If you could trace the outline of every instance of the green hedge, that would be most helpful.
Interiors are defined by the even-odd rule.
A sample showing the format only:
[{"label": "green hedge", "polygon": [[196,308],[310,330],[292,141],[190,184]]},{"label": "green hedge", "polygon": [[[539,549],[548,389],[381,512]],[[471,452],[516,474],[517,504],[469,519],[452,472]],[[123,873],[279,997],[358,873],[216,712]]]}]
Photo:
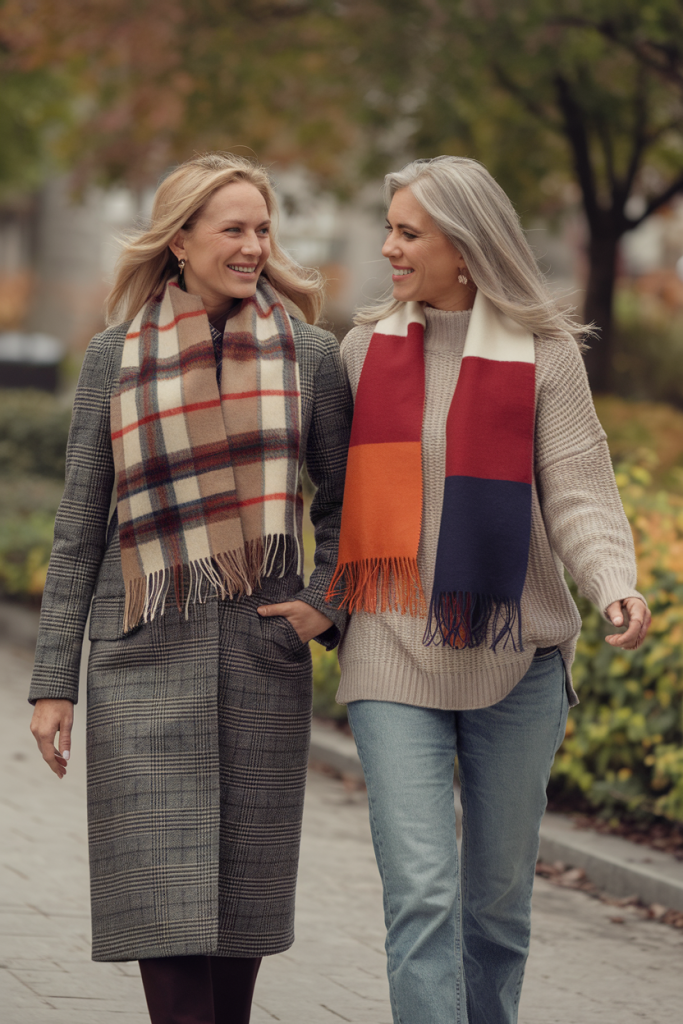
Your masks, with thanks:
[{"label": "green hedge", "polygon": [[54,518],[63,487],[66,447],[71,411],[63,402],[51,395],[38,390],[0,389],[0,593],[14,598],[39,600],[42,593],[53,537]]},{"label": "green hedge", "polygon": [[0,475],[0,594],[20,599],[39,600],[43,589],[53,538],[54,519],[63,488],[63,482],[54,479],[36,476],[19,476],[12,474]]},{"label": "green hedge", "polygon": [[65,453],[71,414],[71,410],[58,399],[48,393],[29,389],[0,389],[0,474],[35,474],[63,481],[65,469]]},{"label": "green hedge", "polygon": [[53,537],[54,513],[37,511],[27,516],[0,517],[0,593],[15,598],[39,600],[43,592]]},{"label": "green hedge", "polygon": [[311,648],[313,667],[313,714],[319,717],[341,721],[345,721],[347,717],[345,705],[337,704],[335,698],[340,678],[340,672],[336,651],[326,651],[319,643],[311,642]]},{"label": "green hedge", "polygon": [[683,822],[683,497],[649,490],[651,476],[641,465],[619,466],[617,478],[636,542],[640,574],[639,585],[650,606],[653,619],[648,639],[636,652],[617,652],[603,641],[609,627],[590,603],[577,598],[584,623],[572,672],[581,703],[570,713],[566,737],[553,767],[552,784],[556,793],[581,795],[609,816],[624,810],[637,814],[662,816],[673,821]]}]

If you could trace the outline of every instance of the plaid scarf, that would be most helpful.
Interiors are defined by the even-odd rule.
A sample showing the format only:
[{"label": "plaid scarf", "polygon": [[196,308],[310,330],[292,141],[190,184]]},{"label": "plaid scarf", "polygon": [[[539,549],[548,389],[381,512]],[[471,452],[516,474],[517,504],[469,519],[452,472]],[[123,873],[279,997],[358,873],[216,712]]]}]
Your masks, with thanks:
[{"label": "plaid scarf", "polygon": [[216,362],[208,318],[200,298],[182,291],[175,278],[134,318],[125,340],[118,386],[111,400],[111,430],[116,476],[122,567],[126,591],[124,630],[162,614],[171,584],[179,610],[204,599],[211,589],[224,598],[253,592],[262,576],[285,572],[290,562],[299,563],[296,517],[301,497],[299,478],[300,408],[299,374],[290,320],[273,286],[262,278],[255,295],[242,301],[238,312],[227,321],[222,350],[222,389],[217,384]]},{"label": "plaid scarf", "polygon": [[[522,647],[520,603],[527,569],[530,538],[535,404],[535,357],[533,336],[499,313],[490,301],[478,292],[470,320],[459,377],[447,419],[444,497],[433,587],[423,643],[444,643],[456,648],[479,646],[489,635],[492,647],[510,638],[515,649]],[[422,468],[421,435],[425,397],[424,340],[425,317],[420,303],[405,303],[376,326],[364,362],[357,391],[347,469],[338,562],[327,599],[338,598],[352,612],[398,610],[417,616],[428,614],[417,565],[422,509]]]}]

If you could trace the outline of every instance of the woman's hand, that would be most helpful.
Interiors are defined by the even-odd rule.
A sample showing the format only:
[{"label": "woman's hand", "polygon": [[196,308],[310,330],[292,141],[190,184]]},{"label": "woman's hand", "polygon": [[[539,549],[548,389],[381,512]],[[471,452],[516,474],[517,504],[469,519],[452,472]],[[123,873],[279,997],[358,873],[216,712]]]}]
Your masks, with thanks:
[{"label": "woman's hand", "polygon": [[651,622],[651,614],[645,603],[640,598],[631,597],[618,601],[613,602],[606,608],[606,615],[614,626],[622,626],[624,622],[624,610],[628,615],[628,626],[624,634],[614,634],[606,636],[606,641],[613,646],[631,650],[640,646],[645,638]]},{"label": "woman's hand", "polygon": [[[66,774],[67,762],[70,756],[72,723],[74,715],[73,710],[74,706],[72,701],[65,699],[50,699],[44,698],[36,701],[30,727],[43,757],[51,769],[60,779]],[[59,732],[59,750],[54,746],[56,733]]]},{"label": "woman's hand", "polygon": [[288,619],[302,643],[306,643],[316,636],[320,635],[333,625],[332,621],[326,616],[305,602],[297,600],[261,606],[257,609],[258,613],[264,617],[273,616],[282,616]]}]

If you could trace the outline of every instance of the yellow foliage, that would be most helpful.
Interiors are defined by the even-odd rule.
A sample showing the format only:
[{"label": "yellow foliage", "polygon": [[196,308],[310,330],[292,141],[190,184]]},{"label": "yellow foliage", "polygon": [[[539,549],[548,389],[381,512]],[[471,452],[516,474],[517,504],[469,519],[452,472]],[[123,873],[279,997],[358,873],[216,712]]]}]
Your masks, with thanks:
[{"label": "yellow foliage", "polygon": [[[627,453],[629,459],[617,466],[616,477],[633,534],[639,569],[638,587],[647,599],[653,616],[650,635],[643,647],[634,652],[614,652],[603,642],[607,628],[596,609],[577,596],[583,622],[574,672],[581,703],[571,714],[572,723],[552,771],[555,789],[580,790],[608,814],[621,809],[659,815],[683,822],[683,495],[655,489],[662,477],[661,462],[678,471],[679,488],[683,477],[683,413],[647,406],[644,413],[651,433],[665,438],[662,458],[642,447]],[[612,426],[623,415],[622,427],[635,407],[609,398],[597,403],[612,416]]]}]

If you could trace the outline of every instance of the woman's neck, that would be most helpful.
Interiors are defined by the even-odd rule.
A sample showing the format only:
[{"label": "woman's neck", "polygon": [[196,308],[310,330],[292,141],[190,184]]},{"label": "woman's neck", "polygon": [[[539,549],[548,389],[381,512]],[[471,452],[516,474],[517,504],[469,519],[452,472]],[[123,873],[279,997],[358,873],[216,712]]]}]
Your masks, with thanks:
[{"label": "woman's neck", "polygon": [[230,311],[240,300],[233,297],[213,295],[209,297],[202,295],[200,291],[188,284],[186,276],[181,282],[181,286],[184,291],[189,294],[195,295],[200,298],[208,317],[209,321],[213,323],[225,319]]},{"label": "woman's neck", "polygon": [[216,323],[226,319],[227,315],[239,300],[234,298],[228,298],[220,302],[210,302],[204,301],[204,305],[208,318],[212,323]]},{"label": "woman's neck", "polygon": [[476,294],[476,287],[463,286],[457,292],[426,302],[425,305],[444,311],[459,312],[472,310]]}]

